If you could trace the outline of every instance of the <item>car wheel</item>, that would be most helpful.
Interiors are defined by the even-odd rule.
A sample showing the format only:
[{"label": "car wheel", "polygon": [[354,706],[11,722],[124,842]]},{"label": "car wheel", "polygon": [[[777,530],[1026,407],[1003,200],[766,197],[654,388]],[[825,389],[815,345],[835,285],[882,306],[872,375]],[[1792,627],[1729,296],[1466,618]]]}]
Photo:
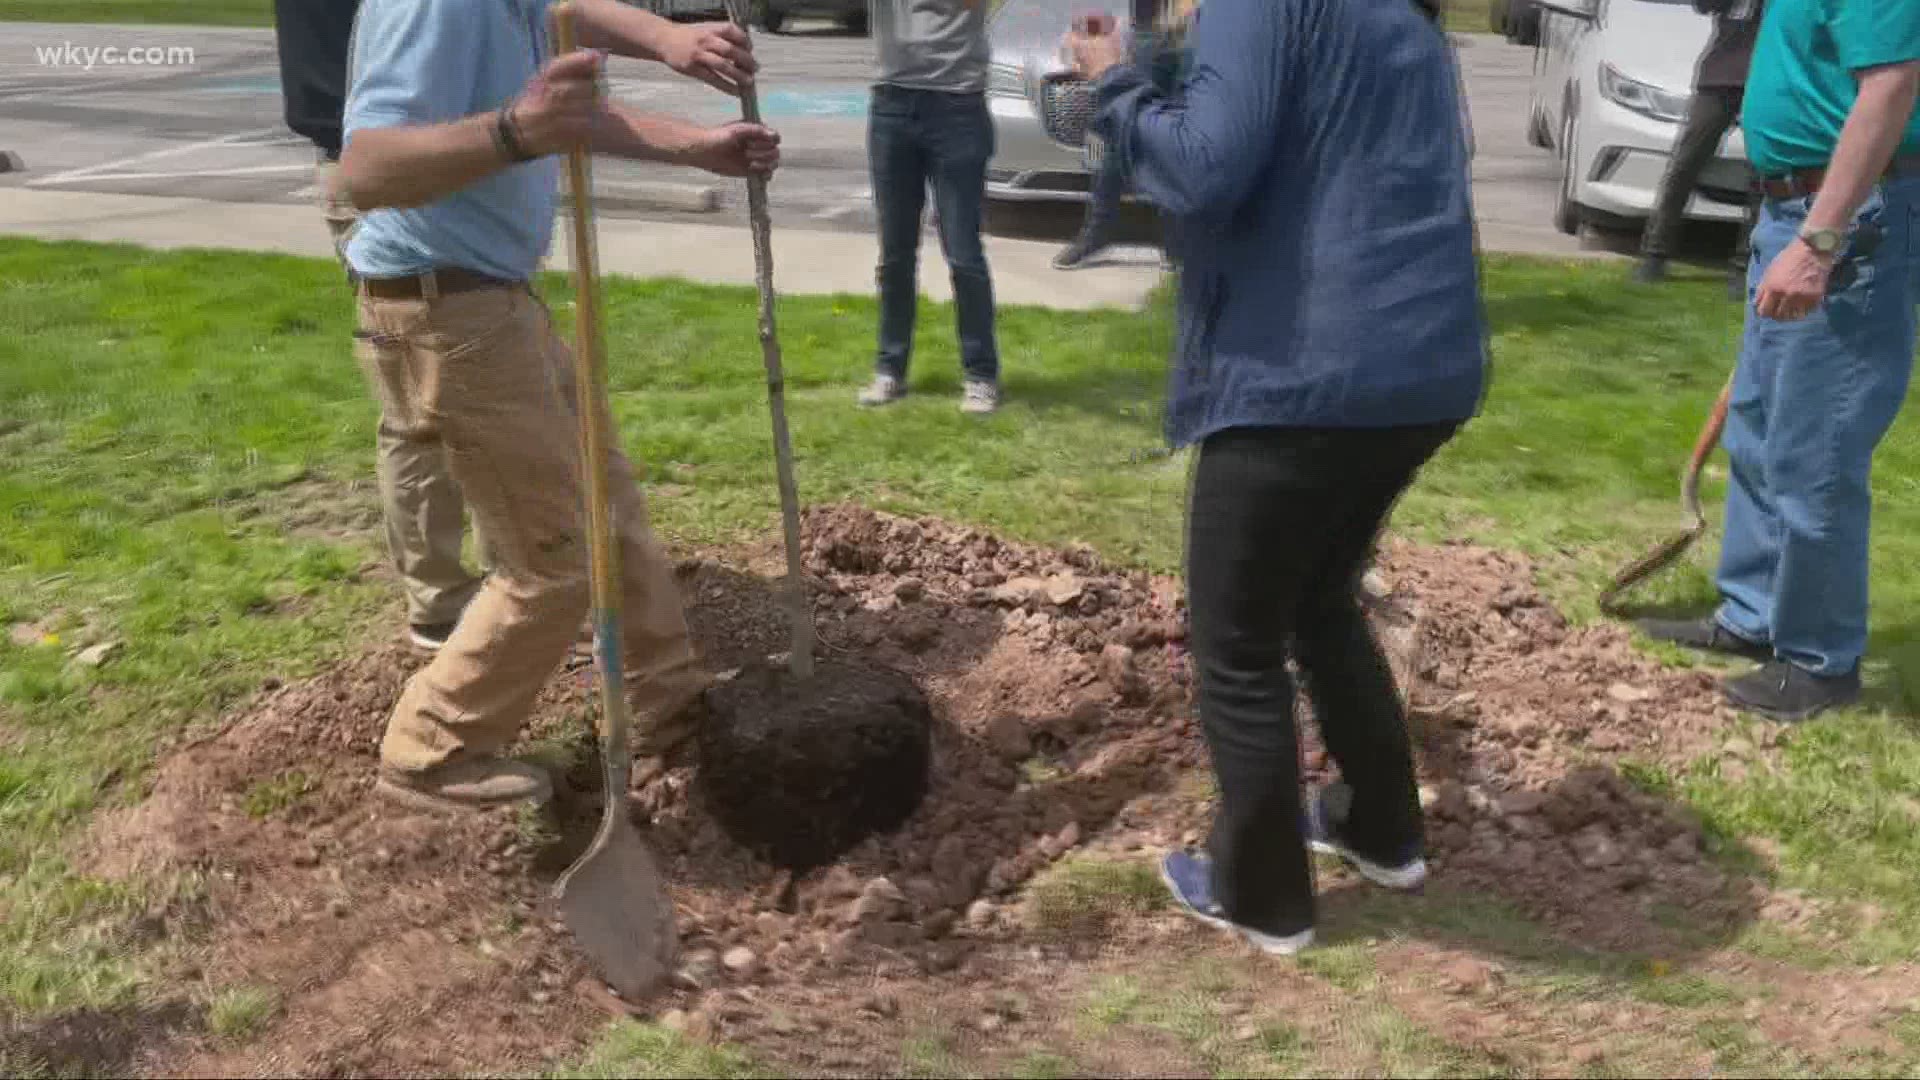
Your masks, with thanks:
[{"label": "car wheel", "polygon": [[1529,0],[1510,0],[1513,5],[1508,14],[1507,21],[1507,34],[1510,41],[1515,44],[1529,47],[1538,45],[1541,15],[1540,8]]},{"label": "car wheel", "polygon": [[1582,219],[1582,211],[1575,197],[1575,176],[1576,160],[1574,150],[1575,124],[1572,112],[1569,108],[1563,121],[1559,144],[1562,167],[1562,179],[1555,201],[1553,212],[1553,223],[1558,230],[1570,236],[1578,235]]},{"label": "car wheel", "polygon": [[765,12],[762,20],[764,29],[770,33],[780,33],[786,25],[787,17],[785,13],[774,9],[769,6]]},{"label": "car wheel", "polygon": [[845,31],[851,34],[864,36],[869,32],[868,16],[865,10],[853,13],[841,20],[841,25]]}]

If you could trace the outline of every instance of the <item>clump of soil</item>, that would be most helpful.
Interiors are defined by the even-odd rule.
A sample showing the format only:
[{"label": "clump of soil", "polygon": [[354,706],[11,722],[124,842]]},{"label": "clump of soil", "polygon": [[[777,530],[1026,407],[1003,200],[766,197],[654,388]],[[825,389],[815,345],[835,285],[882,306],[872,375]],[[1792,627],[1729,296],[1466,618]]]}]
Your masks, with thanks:
[{"label": "clump of soil", "polygon": [[808,678],[797,678],[785,665],[755,663],[708,692],[705,717],[697,737],[699,753],[695,790],[703,805],[733,839],[773,865],[803,874],[833,861],[865,837],[894,830],[915,811],[926,791],[930,752],[930,707],[910,679],[888,669],[838,660],[816,661]]},{"label": "clump of soil", "polygon": [[[1014,545],[977,530],[834,505],[805,515],[805,552],[825,665],[877,665],[900,672],[925,694],[925,794],[908,817],[857,842],[837,862],[796,879],[778,845],[743,845],[695,789],[697,768],[647,759],[635,769],[631,810],[672,882],[682,937],[679,1003],[750,1042],[766,1019],[748,1001],[759,989],[818,988],[822,1025],[847,1014],[863,979],[997,978],[1020,931],[995,913],[1038,871],[1089,842],[1131,850],[1199,840],[1209,807],[1191,780],[1206,761],[1193,711],[1182,594],[1175,580],[1109,568],[1088,549]],[[216,734],[172,754],[159,766],[150,798],[95,831],[91,870],[176,869],[202,874],[213,928],[180,978],[190,985],[271,984],[284,995],[283,1022],[244,1049],[189,1042],[176,1071],[319,1073],[497,1071],[544,1060],[575,1044],[598,1020],[570,990],[587,973],[546,903],[549,885],[585,846],[600,815],[600,774],[591,749],[592,675],[583,654],[541,694],[528,735],[568,757],[545,820],[506,813],[447,818],[406,813],[368,800],[381,725],[418,658],[396,647],[365,653],[306,682],[265,691]],[[1722,718],[1706,676],[1662,670],[1613,627],[1570,629],[1538,595],[1525,561],[1476,548],[1392,544],[1370,583],[1369,603],[1413,707],[1439,887],[1486,890],[1582,940],[1629,945],[1674,941],[1663,911],[1687,911],[1690,931],[1724,929],[1750,914],[1749,889],[1704,859],[1698,826],[1615,775],[1606,761],[1629,754],[1681,759],[1709,745]],[[683,561],[679,577],[700,649],[715,670],[762,671],[786,635],[774,587],[733,554]],[[742,674],[740,716],[772,716],[795,701],[787,691]],[[766,798],[792,775],[741,772],[728,807]],[[1309,779],[1329,779],[1331,763],[1311,735],[1303,749]]]}]

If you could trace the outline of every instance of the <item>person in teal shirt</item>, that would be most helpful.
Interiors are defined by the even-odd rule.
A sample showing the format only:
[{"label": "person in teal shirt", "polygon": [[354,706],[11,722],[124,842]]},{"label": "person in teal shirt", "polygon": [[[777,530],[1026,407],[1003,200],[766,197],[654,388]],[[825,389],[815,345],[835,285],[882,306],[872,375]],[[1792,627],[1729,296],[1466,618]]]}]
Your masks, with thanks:
[{"label": "person in teal shirt", "polygon": [[1757,660],[1760,668],[1727,681],[1725,696],[1736,707],[1778,720],[1802,720],[1859,698],[1868,624],[1868,565],[1871,459],[1904,400],[1913,367],[1920,282],[1914,216],[1920,213],[1920,120],[1913,107],[1920,87],[1920,0],[1769,0],[1750,72],[1741,126],[1764,200],[1750,246],[1749,307],[1723,441],[1731,466],[1714,615],[1697,621],[1649,621],[1641,625],[1653,637]]}]

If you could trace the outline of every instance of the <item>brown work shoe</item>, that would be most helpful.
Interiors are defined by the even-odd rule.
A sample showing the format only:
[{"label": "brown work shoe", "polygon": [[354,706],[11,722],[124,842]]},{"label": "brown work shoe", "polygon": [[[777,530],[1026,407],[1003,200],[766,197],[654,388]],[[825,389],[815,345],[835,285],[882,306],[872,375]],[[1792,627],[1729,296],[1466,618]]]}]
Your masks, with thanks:
[{"label": "brown work shoe", "polygon": [[524,763],[487,755],[454,761],[423,771],[404,771],[382,767],[375,790],[379,795],[417,807],[438,810],[482,809],[523,802],[544,803],[552,798],[551,780],[543,769]]}]

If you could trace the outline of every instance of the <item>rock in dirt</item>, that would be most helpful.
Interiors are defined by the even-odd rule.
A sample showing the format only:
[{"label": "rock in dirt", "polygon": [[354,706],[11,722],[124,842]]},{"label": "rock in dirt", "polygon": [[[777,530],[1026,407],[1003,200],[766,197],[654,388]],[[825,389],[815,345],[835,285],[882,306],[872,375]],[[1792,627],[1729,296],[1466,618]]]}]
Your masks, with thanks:
[{"label": "rock in dirt", "polygon": [[991,597],[994,602],[1017,606],[1046,595],[1047,583],[1041,579],[1029,576],[1019,576],[1007,580],[991,590]]},{"label": "rock in dirt", "polygon": [[937,643],[942,633],[942,627],[939,620],[929,614],[902,621],[894,632],[895,639],[905,651],[914,654],[925,653]]},{"label": "rock in dirt", "polygon": [[1044,581],[1043,590],[1048,601],[1056,606],[1065,607],[1080,599],[1085,591],[1085,586],[1077,575],[1069,572],[1052,575]]},{"label": "rock in dirt", "polygon": [[1018,763],[1032,754],[1032,740],[1024,720],[1017,715],[1002,714],[989,722],[983,734],[988,745],[1001,759],[1010,763]]},{"label": "rock in dirt", "polygon": [[1110,643],[1102,649],[1097,670],[1101,679],[1114,690],[1115,695],[1124,703],[1135,704],[1145,700],[1148,690],[1146,682],[1139,671],[1134,650],[1122,644]]},{"label": "rock in dirt", "polygon": [[887,877],[877,877],[868,882],[858,898],[850,908],[848,922],[858,924],[891,921],[904,918],[907,912],[907,898]]},{"label": "rock in dirt", "polygon": [[758,973],[759,967],[759,956],[751,949],[741,945],[728,950],[722,957],[722,963],[729,974],[736,978],[748,978]]},{"label": "rock in dirt", "polygon": [[1609,687],[1607,692],[1609,697],[1618,702],[1631,704],[1649,701],[1655,696],[1653,692],[1641,687],[1626,683],[1614,683]]},{"label": "rock in dirt", "polygon": [[1582,866],[1592,869],[1604,869],[1612,867],[1621,861],[1621,853],[1618,844],[1603,825],[1595,824],[1582,831],[1573,839],[1573,848]]},{"label": "rock in dirt", "polygon": [[1040,844],[1040,850],[1048,859],[1056,859],[1079,844],[1081,836],[1080,828],[1077,822],[1070,822],[1056,834],[1043,839]]},{"label": "rock in dirt", "polygon": [[917,577],[905,577],[898,580],[894,585],[893,594],[897,599],[905,603],[909,603],[919,600],[924,596],[926,589],[925,583]]},{"label": "rock in dirt", "polygon": [[958,920],[956,915],[951,909],[942,909],[929,914],[922,923],[927,939],[938,940],[947,937],[952,931]]},{"label": "rock in dirt", "polygon": [[1451,822],[1466,822],[1472,817],[1472,808],[1466,788],[1456,781],[1445,781],[1435,789],[1432,813],[1438,820]]},{"label": "rock in dirt", "polygon": [[982,899],[975,901],[968,906],[965,917],[965,925],[972,930],[983,930],[991,927],[996,919],[997,911],[996,906],[988,900]]},{"label": "rock in dirt", "polygon": [[84,649],[76,654],[75,661],[81,665],[95,668],[103,666],[112,660],[123,649],[123,642],[111,641],[94,645]]},{"label": "rock in dirt", "polygon": [[1440,970],[1440,980],[1445,987],[1457,993],[1472,995],[1484,994],[1495,988],[1497,981],[1497,974],[1490,965],[1470,957],[1460,957],[1446,963]]},{"label": "rock in dirt", "polygon": [[1697,837],[1690,833],[1683,832],[1671,838],[1661,850],[1667,858],[1680,862],[1694,862],[1700,857],[1700,849]]}]

